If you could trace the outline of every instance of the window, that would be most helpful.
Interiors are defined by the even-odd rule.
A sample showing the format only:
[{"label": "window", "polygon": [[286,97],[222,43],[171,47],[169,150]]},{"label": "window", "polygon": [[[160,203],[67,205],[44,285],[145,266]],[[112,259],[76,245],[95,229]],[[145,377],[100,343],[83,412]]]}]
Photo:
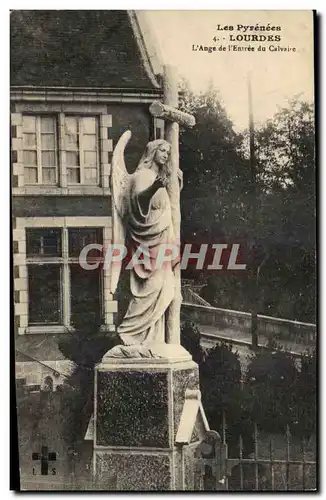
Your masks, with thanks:
[{"label": "window", "polygon": [[50,229],[40,228],[40,229],[27,230],[26,240],[27,244],[27,256],[55,256],[60,257],[62,253],[61,244],[61,229]]},{"label": "window", "polygon": [[44,184],[51,185],[56,185],[58,181],[57,166],[57,125],[56,118],[52,116],[41,116],[23,115],[23,154],[25,182],[26,185]]},{"label": "window", "polygon": [[42,391],[47,392],[53,392],[53,380],[51,376],[46,376],[43,382],[43,384]]},{"label": "window", "polygon": [[65,121],[66,153],[66,157],[68,184],[99,185],[99,176],[98,125],[96,117],[88,117],[66,116]]},{"label": "window", "polygon": [[94,270],[86,270],[82,268],[77,264],[71,264],[70,269],[71,305],[71,323],[75,326],[84,326],[85,320],[85,313],[86,311],[88,324],[94,324],[98,323],[101,315],[101,311],[99,298],[101,295],[101,288],[102,284],[100,267]]},{"label": "window", "polygon": [[[98,186],[100,183],[99,120],[97,116],[76,116],[64,115],[59,124],[59,116],[43,115],[23,115],[23,147],[24,179],[25,185],[60,185],[63,171],[67,171],[67,185],[79,185]],[[59,155],[59,130],[61,130],[62,147],[65,151],[65,155]],[[65,165],[61,164],[64,160]]]},{"label": "window", "polygon": [[[67,327],[77,325],[82,315],[86,312],[88,320],[100,323],[102,316],[102,271],[101,266],[95,270],[86,270],[80,267],[78,259],[80,252],[84,246],[90,243],[103,243],[103,229],[97,228],[35,228],[26,230],[26,251],[28,276],[29,325],[63,325]],[[98,251],[97,257],[102,258]]]},{"label": "window", "polygon": [[29,298],[29,320],[30,324],[60,324],[61,313],[60,292],[60,284],[61,280],[60,273],[60,267],[55,265],[44,265],[40,266],[36,265],[31,265],[29,268],[29,278],[28,282]]},{"label": "window", "polygon": [[[95,243],[103,244],[102,235],[102,230],[98,228],[78,228],[69,230],[69,257],[78,257],[82,249],[86,246],[90,244]],[[88,256],[92,257],[95,254],[93,249],[88,252]],[[97,252],[97,250],[94,251]]]}]

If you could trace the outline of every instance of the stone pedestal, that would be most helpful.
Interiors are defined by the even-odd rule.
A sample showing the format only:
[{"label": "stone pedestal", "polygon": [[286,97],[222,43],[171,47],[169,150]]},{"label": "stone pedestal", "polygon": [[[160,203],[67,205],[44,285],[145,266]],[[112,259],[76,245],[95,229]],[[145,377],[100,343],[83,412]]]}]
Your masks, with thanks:
[{"label": "stone pedestal", "polygon": [[200,401],[198,366],[181,346],[175,346],[175,356],[169,356],[158,359],[122,359],[106,358],[96,367],[95,380],[95,399],[93,436],[94,450],[93,463],[96,489],[125,491],[174,490],[193,490],[195,466],[194,461],[195,450],[207,430],[208,426]]}]

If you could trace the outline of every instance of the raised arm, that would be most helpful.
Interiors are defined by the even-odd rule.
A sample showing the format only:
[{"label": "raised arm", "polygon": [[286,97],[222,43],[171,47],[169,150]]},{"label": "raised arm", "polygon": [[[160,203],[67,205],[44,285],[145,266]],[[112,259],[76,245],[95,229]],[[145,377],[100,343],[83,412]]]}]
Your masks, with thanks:
[{"label": "raised arm", "polygon": [[138,194],[138,199],[142,214],[145,216],[148,214],[150,202],[152,198],[159,188],[164,187],[163,183],[161,179],[157,178],[154,182],[153,184],[143,191]]}]

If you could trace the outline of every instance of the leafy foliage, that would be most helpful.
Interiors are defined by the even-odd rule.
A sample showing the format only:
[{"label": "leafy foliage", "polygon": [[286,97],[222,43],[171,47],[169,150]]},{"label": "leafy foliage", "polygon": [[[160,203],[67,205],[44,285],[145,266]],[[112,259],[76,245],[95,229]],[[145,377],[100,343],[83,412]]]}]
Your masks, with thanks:
[{"label": "leafy foliage", "polygon": [[260,240],[268,257],[260,276],[261,290],[261,310],[274,315],[305,321],[315,322],[315,293],[316,289],[315,274],[315,172],[314,163],[315,141],[313,105],[294,98],[286,108],[280,110],[267,124],[257,131],[257,152],[260,188],[260,211],[258,228]]},{"label": "leafy foliage", "polygon": [[100,331],[100,320],[89,312],[81,311],[75,315],[74,332],[58,342],[59,348],[65,357],[73,361],[77,366],[93,369],[96,363],[98,363],[106,352],[117,343],[116,338],[110,336],[106,333]]},{"label": "leafy foliage", "polygon": [[271,432],[284,432],[287,425],[291,426],[293,422],[294,412],[294,408],[296,404],[296,396],[295,391],[298,375],[298,370],[292,356],[285,352],[269,350],[255,352],[248,366],[246,374],[246,383],[244,387],[244,406],[260,427]]},{"label": "leafy foliage", "polygon": [[245,205],[244,200],[248,192],[248,170],[244,167],[248,163],[242,151],[242,135],[235,132],[223,106],[221,105],[218,93],[212,86],[205,92],[195,96],[188,88],[185,81],[181,109],[192,113],[196,120],[196,126],[192,129],[181,130],[180,139],[180,164],[184,174],[184,185],[181,204],[182,220],[182,235],[185,241],[210,242],[216,243],[216,239],[230,237],[230,229],[236,232],[243,229],[241,222]]},{"label": "leafy foliage", "polygon": [[75,368],[72,373],[66,380],[62,393],[62,411],[66,416],[66,422],[64,432],[66,441],[74,448],[78,447],[83,442],[87,427],[93,411],[94,389],[94,367],[102,358],[107,351],[116,344],[116,339],[111,338],[100,331],[99,324],[95,317],[88,313],[81,313],[76,315],[75,324],[75,331],[65,339],[59,342],[59,348],[64,355],[76,364]]},{"label": "leafy foliage", "polygon": [[[248,311],[255,299],[259,313],[303,321],[315,322],[316,283],[315,266],[315,142],[313,105],[295,98],[291,101],[270,120],[256,129],[255,136],[257,220],[254,225],[251,218],[254,192],[251,178],[248,147],[249,141],[248,132],[236,133],[222,105],[217,91],[211,86],[199,95],[195,95],[188,89],[187,82],[183,82],[183,93],[181,109],[193,113],[196,119],[196,127],[180,131],[180,165],[184,172],[184,189],[181,197],[182,227],[182,238],[184,242],[197,243],[239,243],[242,250],[242,262],[247,263],[247,272],[199,272],[190,267],[182,272],[184,278],[199,278],[207,280],[207,286],[203,291],[203,297],[216,306]],[[258,285],[259,293],[255,294],[255,281]]]},{"label": "leafy foliage", "polygon": [[191,354],[194,361],[200,365],[203,362],[204,352],[200,344],[201,334],[195,323],[186,322],[181,325],[181,345]]},{"label": "leafy foliage", "polygon": [[213,428],[219,429],[222,419],[222,413],[226,412],[228,419],[232,420],[233,416],[238,415],[238,410],[237,403],[241,386],[241,368],[238,353],[232,352],[232,346],[222,342],[213,348],[208,350],[204,359],[200,367],[200,382],[203,404],[207,417]]},{"label": "leafy foliage", "polygon": [[286,426],[289,426],[290,432],[301,437],[308,437],[315,433],[316,427],[316,351],[296,359],[289,353],[269,349],[255,352],[251,359],[246,372],[245,383],[242,392],[242,410],[249,418],[251,422],[255,421],[264,431],[284,433]]},{"label": "leafy foliage", "polygon": [[63,431],[65,440],[71,447],[76,448],[82,446],[88,425],[93,412],[94,390],[94,370],[84,367],[76,366],[76,368],[67,380],[61,395],[62,406],[61,411],[65,416],[65,423]]},{"label": "leafy foliage", "polygon": [[200,347],[200,332],[194,323],[183,323],[182,328],[182,344],[193,356],[199,365],[200,383],[203,404],[211,429],[220,430],[222,426],[222,417],[224,412],[227,423],[227,437],[230,456],[239,456],[239,435],[243,437],[243,452],[245,456],[253,451],[253,425],[255,421],[263,431],[284,433],[288,424],[291,433],[306,437],[313,435],[316,428],[316,351],[297,359],[287,352],[282,352],[275,342],[270,344],[269,348],[253,352],[242,383],[240,360],[237,352],[232,352],[232,346],[223,342],[206,351]]},{"label": "leafy foliage", "polygon": [[297,378],[295,394],[295,424],[294,431],[301,436],[308,437],[316,432],[317,407],[317,356],[316,349],[309,354],[301,357],[301,369]]}]

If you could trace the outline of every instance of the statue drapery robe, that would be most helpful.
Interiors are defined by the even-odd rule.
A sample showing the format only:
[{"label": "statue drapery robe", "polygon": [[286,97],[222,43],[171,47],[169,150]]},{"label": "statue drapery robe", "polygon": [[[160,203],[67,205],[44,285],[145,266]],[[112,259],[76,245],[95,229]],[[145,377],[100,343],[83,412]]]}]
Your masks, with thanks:
[{"label": "statue drapery robe", "polygon": [[[136,170],[131,179],[127,224],[127,231],[132,253],[140,246],[147,255],[142,262],[137,261],[133,266],[130,272],[130,288],[132,297],[124,318],[118,329],[119,335],[125,345],[144,343],[165,343],[165,312],[174,297],[175,283],[173,268],[174,262],[167,261],[162,265],[156,265],[156,259],[160,245],[175,243],[171,211],[170,200],[166,188],[161,186],[151,197],[148,208],[145,212],[141,202],[141,194],[155,182],[156,174],[149,168],[142,167]],[[140,261],[143,257],[139,256]]]}]

